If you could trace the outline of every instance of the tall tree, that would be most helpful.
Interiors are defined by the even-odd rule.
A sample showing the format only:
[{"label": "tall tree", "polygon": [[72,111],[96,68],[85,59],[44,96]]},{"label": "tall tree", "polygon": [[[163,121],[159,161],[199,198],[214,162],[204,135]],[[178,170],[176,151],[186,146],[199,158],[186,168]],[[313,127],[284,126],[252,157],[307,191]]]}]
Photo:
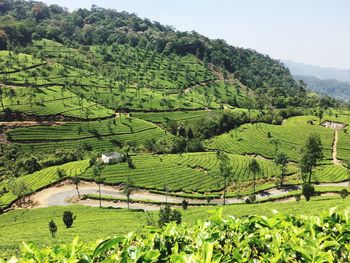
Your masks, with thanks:
[{"label": "tall tree", "polygon": [[57,226],[53,219],[52,218],[50,222],[49,220],[49,223],[48,227],[49,225],[49,230],[51,234],[52,237],[55,237],[57,232]]},{"label": "tall tree", "polygon": [[14,195],[18,197],[20,201],[18,202],[22,203],[26,203],[26,196],[28,196],[32,191],[31,187],[29,186],[28,182],[21,178],[17,179],[14,179],[10,181],[9,186],[10,192]]},{"label": "tall tree", "polygon": [[167,204],[168,195],[169,187],[166,185],[165,184],[163,188],[165,192],[165,203]]},{"label": "tall tree", "polygon": [[127,199],[127,203],[128,209],[130,209],[129,205],[130,203],[130,197],[136,190],[137,192],[137,188],[134,183],[134,182],[130,176],[128,176],[127,181],[123,186],[123,190],[122,191],[124,195],[125,195]]},{"label": "tall tree", "polygon": [[308,180],[309,184],[311,182],[313,169],[316,167],[318,162],[323,159],[323,148],[319,134],[310,134],[307,139],[304,147],[302,148],[301,153],[300,167],[303,174],[308,174]]},{"label": "tall tree", "polygon": [[320,109],[317,113],[317,117],[319,118],[320,123],[321,123],[323,116],[323,110]]},{"label": "tall tree", "polygon": [[219,161],[219,177],[221,177],[224,186],[223,195],[223,205],[227,204],[226,203],[226,193],[228,185],[233,181],[233,168],[230,163],[229,157],[228,156],[225,152],[221,151],[218,151],[216,156]]},{"label": "tall tree", "polygon": [[78,196],[79,200],[80,198],[79,185],[81,180],[80,179],[78,176],[74,176],[72,179],[73,182],[75,186]]},{"label": "tall tree", "polygon": [[180,224],[182,220],[182,216],[181,212],[175,209],[171,209],[171,208],[170,204],[166,204],[166,205],[160,208],[159,213],[158,227],[162,227],[166,224],[172,222],[176,222],[176,224]]},{"label": "tall tree", "polygon": [[101,174],[104,167],[102,164],[98,163],[97,162],[94,166],[93,171],[93,175],[94,173],[95,180],[98,185],[99,190],[99,205],[100,209],[102,207],[101,200],[101,184],[103,181],[102,177],[101,179]]},{"label": "tall tree", "polygon": [[274,160],[275,164],[279,166],[280,167],[281,175],[280,182],[280,186],[283,186],[284,178],[285,175],[287,171],[288,160],[289,161],[287,156],[286,154],[282,152],[278,152]]},{"label": "tall tree", "polygon": [[253,172],[253,193],[257,192],[256,191],[256,176],[261,170],[260,165],[256,159],[252,159],[249,163],[249,170],[252,174]]}]

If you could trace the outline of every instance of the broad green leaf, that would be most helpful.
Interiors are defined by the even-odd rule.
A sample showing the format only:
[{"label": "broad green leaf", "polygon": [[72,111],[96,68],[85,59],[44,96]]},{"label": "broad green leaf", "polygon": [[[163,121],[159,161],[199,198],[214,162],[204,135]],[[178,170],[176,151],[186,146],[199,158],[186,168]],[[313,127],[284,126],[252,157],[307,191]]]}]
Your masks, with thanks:
[{"label": "broad green leaf", "polygon": [[102,253],[106,252],[108,250],[114,246],[117,245],[125,240],[125,238],[123,237],[116,237],[118,238],[109,239],[104,241],[97,246],[93,254],[93,258],[95,258]]}]

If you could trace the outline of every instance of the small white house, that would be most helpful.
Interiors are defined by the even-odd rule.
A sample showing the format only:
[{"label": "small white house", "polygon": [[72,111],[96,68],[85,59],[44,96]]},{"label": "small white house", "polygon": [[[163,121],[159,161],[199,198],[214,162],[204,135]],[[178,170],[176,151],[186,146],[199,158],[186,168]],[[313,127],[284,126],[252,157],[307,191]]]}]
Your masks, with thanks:
[{"label": "small white house", "polygon": [[123,161],[123,155],[119,153],[115,152],[110,152],[112,153],[106,153],[102,154],[101,158],[102,162],[106,164],[119,163]]},{"label": "small white house", "polygon": [[325,126],[324,127],[338,130],[340,129],[344,129],[347,125],[344,123],[330,121],[326,121],[322,123],[321,122],[321,126]]}]

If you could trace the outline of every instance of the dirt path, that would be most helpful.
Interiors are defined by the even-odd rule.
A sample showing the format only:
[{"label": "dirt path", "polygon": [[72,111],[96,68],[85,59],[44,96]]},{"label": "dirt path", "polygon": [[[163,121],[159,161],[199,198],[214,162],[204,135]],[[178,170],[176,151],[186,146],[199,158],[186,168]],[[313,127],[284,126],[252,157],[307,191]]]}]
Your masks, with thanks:
[{"label": "dirt path", "polygon": [[245,154],[245,156],[257,159],[258,160],[271,160],[273,159],[269,159],[257,154]]},{"label": "dirt path", "polygon": [[[75,185],[67,181],[67,182],[45,189],[34,194],[31,198],[38,207],[63,206],[71,204],[72,199],[77,196],[77,192],[75,188]],[[181,205],[183,198],[154,194],[144,190],[134,193],[131,197],[131,199],[152,202],[167,202]],[[101,185],[101,195],[114,197],[123,199],[125,197],[120,187]],[[98,186],[96,183],[86,182],[82,182],[79,186],[79,191],[81,195],[92,194],[98,194]],[[131,207],[135,207],[146,210],[153,210],[156,206],[159,210],[159,205],[154,205],[142,203],[133,203]],[[105,202],[114,207],[125,207],[126,203],[122,201],[117,203]],[[99,203],[95,200],[83,200],[78,202],[85,205]],[[191,200],[191,204],[202,204],[204,200]]]},{"label": "dirt path", "polygon": [[15,127],[25,127],[41,125],[46,126],[51,126],[62,125],[66,122],[52,121],[14,121],[12,122],[0,122],[0,127],[6,127],[10,128]]},{"label": "dirt path", "polygon": [[337,158],[337,151],[338,135],[338,129],[335,129],[334,138],[333,146],[332,150],[333,164],[336,165],[341,165],[341,160],[340,162]]}]

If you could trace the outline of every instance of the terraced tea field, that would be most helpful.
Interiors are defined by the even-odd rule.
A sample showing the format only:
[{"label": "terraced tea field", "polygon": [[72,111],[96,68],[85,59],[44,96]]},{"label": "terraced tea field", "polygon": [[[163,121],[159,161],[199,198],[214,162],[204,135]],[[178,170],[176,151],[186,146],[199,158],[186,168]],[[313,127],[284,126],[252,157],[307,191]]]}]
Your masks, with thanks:
[{"label": "terraced tea field", "polygon": [[[137,186],[142,188],[163,190],[166,185],[171,191],[200,192],[204,192],[217,191],[223,189],[222,180],[218,175],[218,170],[219,164],[216,157],[216,153],[210,152],[205,153],[195,153],[159,155],[143,155],[133,156],[132,158],[135,169],[130,169],[126,163],[105,166],[101,176],[106,184],[119,184],[126,181],[128,176],[132,178]],[[230,161],[233,167],[233,178],[238,181],[251,180],[253,176],[248,169],[248,164],[251,158],[237,155],[230,155]],[[257,178],[266,178],[278,175],[280,174],[279,170],[272,161],[258,160],[262,170],[257,176]],[[88,169],[84,177],[91,180],[93,177],[92,169]],[[295,168],[290,167],[289,173],[296,172]]]},{"label": "terraced tea field", "polygon": [[321,165],[316,168],[316,169],[315,173],[312,178],[314,181],[319,182],[325,182],[323,183],[330,182],[338,182],[345,181],[349,179],[349,174],[347,170],[348,169],[341,165]]},{"label": "terraced tea field", "polygon": [[[324,209],[337,205],[342,208],[349,207],[350,171],[350,103],[312,91],[309,86],[295,78],[283,63],[255,50],[232,46],[219,39],[212,39],[195,32],[183,32],[136,15],[96,6],[72,11],[54,4],[50,5],[39,1],[0,0],[0,263],[4,263],[3,257],[18,256],[20,243],[33,241],[40,245],[54,245],[71,241],[78,234],[84,242],[96,241],[85,251],[76,243],[39,250],[32,242],[26,248],[31,256],[20,255],[25,262],[73,262],[76,254],[87,262],[103,262],[110,256],[116,261],[152,262],[157,261],[171,262],[292,261],[349,261],[347,238],[348,213],[330,214],[317,218],[338,227],[329,226],[326,239],[314,218],[290,217],[294,214],[318,214]],[[208,210],[223,206],[224,213],[249,218],[225,220],[218,211],[208,222],[193,227],[165,225],[163,230],[154,230],[168,219],[190,224],[208,217]],[[150,238],[131,236],[108,242],[93,254],[98,239],[133,231],[142,233],[151,225]],[[270,215],[275,208],[289,215],[284,217],[260,218],[254,214]],[[297,229],[314,236],[309,240],[284,230]],[[317,192],[308,193],[306,184],[309,177]],[[67,223],[67,213],[68,209],[74,213],[71,228]],[[244,222],[244,228],[237,232],[237,222]],[[174,233],[174,229],[184,232],[185,239]],[[286,245],[281,250],[281,236],[283,232]],[[239,231],[242,235],[239,240],[233,240]],[[117,245],[118,249],[101,253]],[[172,241],[175,245],[171,250],[167,249]],[[195,228],[196,235],[187,234]],[[147,246],[155,240],[157,245]],[[191,236],[199,240],[186,240]],[[13,257],[9,262],[18,262]]]},{"label": "terraced tea field", "polygon": [[77,95],[68,90],[64,90],[60,87],[54,86],[48,88],[40,89],[36,89],[24,87],[17,87],[13,88],[5,87],[2,91],[8,96],[3,99],[3,104],[4,108],[0,109],[0,113],[4,111],[7,108],[14,112],[20,112],[29,115],[36,115],[40,116],[53,115],[60,115],[77,118],[85,119],[92,119],[109,117],[114,115],[113,111]]},{"label": "terraced tea field", "polygon": [[[145,88],[137,88],[133,86],[127,86],[125,91],[121,91],[116,87],[112,88],[106,87],[96,87],[89,89],[83,90],[78,86],[73,86],[69,89],[75,93],[79,90],[88,98],[107,107],[117,110],[138,111],[164,111],[184,109],[193,110],[205,109],[207,106],[206,102],[202,99],[190,94],[180,99],[176,94],[172,94],[153,89]],[[210,104],[210,108],[217,108],[220,106],[214,102]]]},{"label": "terraced tea field", "polygon": [[178,89],[178,87],[185,87],[190,86],[196,83],[211,80],[215,78],[213,74],[193,56],[190,55],[181,57],[174,54],[171,57],[162,55],[152,50],[145,50],[127,45],[115,45],[111,47],[99,46],[93,46],[89,49],[96,57],[99,61],[104,61],[114,66],[119,78],[126,77],[127,76],[135,82],[143,83],[150,87],[157,88],[161,87],[167,89]]},{"label": "terraced tea field", "polygon": [[24,69],[29,68],[43,64],[43,61],[28,54],[18,53],[12,52],[5,50],[1,50],[0,53],[0,74],[4,76],[0,76],[3,78],[6,77],[5,75],[12,73],[12,72],[19,71]]},{"label": "terraced tea field", "polygon": [[252,118],[256,118],[259,112],[258,110],[252,110],[248,111],[247,109],[241,108],[233,108],[235,109],[215,110],[210,110],[188,111],[184,111],[162,112],[133,112],[132,114],[133,116],[150,122],[157,123],[163,123],[169,120],[174,121],[179,121],[191,123],[199,122],[203,117],[217,117],[219,114],[224,112],[229,113],[244,113],[251,116]]},{"label": "terraced tea field", "polygon": [[314,133],[320,134],[321,139],[324,149],[324,153],[325,159],[332,159],[332,147],[334,135],[334,130],[326,128],[316,125],[304,124],[305,118],[296,117],[291,119],[283,125],[274,125],[261,123],[253,124],[245,124],[240,127],[222,135],[220,135],[208,141],[208,149],[219,149],[238,154],[257,154],[269,158],[273,158],[275,151],[275,146],[272,142],[272,139],[277,139],[279,142],[279,148],[286,153],[291,160],[298,161],[300,154],[300,150],[306,139],[309,134]]},{"label": "terraced tea field", "polygon": [[347,160],[350,158],[350,136],[346,130],[340,130],[338,133],[338,138],[337,153],[337,157],[338,159]]},{"label": "terraced tea field", "polygon": [[0,202],[1,206],[6,206],[16,200],[18,198],[10,190],[10,185],[23,180],[30,189],[32,193],[42,188],[55,183],[60,179],[57,173],[57,170],[60,169],[64,171],[68,177],[77,176],[75,175],[80,175],[86,171],[90,164],[88,160],[83,160],[81,161],[72,162],[57,166],[53,166],[48,168],[43,169],[34,173],[30,174],[12,180],[15,181],[9,181],[7,180],[0,182],[0,189],[7,189],[8,191],[0,196]]},{"label": "terraced tea field", "polygon": [[90,66],[97,66],[96,63],[100,64],[104,63],[113,66],[118,81],[128,80],[134,83],[139,82],[153,88],[177,89],[179,85],[184,87],[192,85],[196,83],[214,79],[214,75],[193,56],[178,56],[174,55],[170,58],[152,50],[146,50],[128,45],[98,46],[99,45],[92,46],[87,50],[77,50],[72,48],[68,48],[54,41],[45,39],[33,41],[33,51],[39,51],[46,57],[52,58],[73,66],[85,67]]},{"label": "terraced tea field", "polygon": [[57,126],[42,126],[26,127],[14,129],[8,132],[8,136],[12,142],[17,143],[25,149],[30,149],[38,151],[48,151],[59,148],[75,148],[80,144],[90,145],[94,150],[99,151],[113,149],[128,141],[136,143],[138,145],[143,144],[149,139],[171,138],[172,136],[160,128],[153,124],[140,119],[125,117],[123,114],[120,118],[89,122],[71,122]]},{"label": "terraced tea field", "polygon": [[132,113],[133,116],[150,122],[157,123],[161,123],[166,122],[166,120],[180,121],[189,120],[194,120],[199,119],[210,114],[208,111],[178,111],[176,112],[138,112]]}]

